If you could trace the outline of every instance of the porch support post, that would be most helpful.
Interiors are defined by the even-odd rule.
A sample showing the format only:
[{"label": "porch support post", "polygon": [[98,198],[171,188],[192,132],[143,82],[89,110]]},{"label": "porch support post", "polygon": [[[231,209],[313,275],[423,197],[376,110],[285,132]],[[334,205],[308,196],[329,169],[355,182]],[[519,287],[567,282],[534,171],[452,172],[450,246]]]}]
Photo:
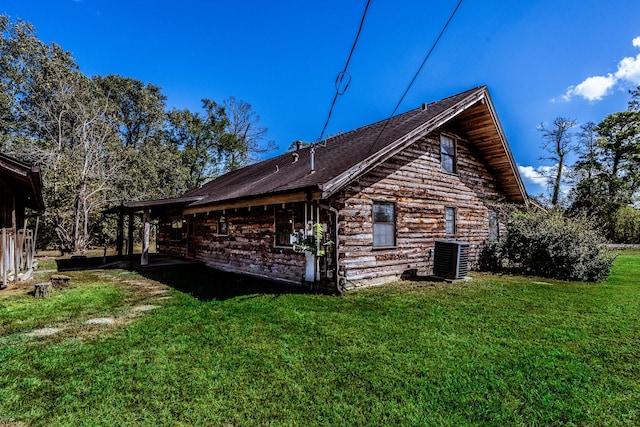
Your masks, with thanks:
[{"label": "porch support post", "polygon": [[149,208],[145,208],[143,214],[143,231],[141,265],[148,265],[149,247],[150,225],[150,213]]},{"label": "porch support post", "polygon": [[17,282],[18,280],[18,230],[16,210],[16,200],[14,196],[13,199],[12,219],[13,229],[13,260],[12,258],[13,265],[14,281]]},{"label": "porch support post", "polygon": [[8,258],[9,249],[8,245],[7,232],[6,228],[2,228],[2,251],[1,255],[2,259],[1,260],[2,278],[2,282],[0,285],[0,289],[6,288],[8,284],[7,282]]},{"label": "porch support post", "polygon": [[134,216],[133,212],[130,212],[128,216],[128,231],[127,250],[127,254],[129,259],[132,259],[133,253],[133,236],[134,220]]},{"label": "porch support post", "polygon": [[118,218],[117,229],[116,246],[117,244],[117,255],[122,257],[123,251],[124,229],[124,214],[123,210],[120,210]]}]

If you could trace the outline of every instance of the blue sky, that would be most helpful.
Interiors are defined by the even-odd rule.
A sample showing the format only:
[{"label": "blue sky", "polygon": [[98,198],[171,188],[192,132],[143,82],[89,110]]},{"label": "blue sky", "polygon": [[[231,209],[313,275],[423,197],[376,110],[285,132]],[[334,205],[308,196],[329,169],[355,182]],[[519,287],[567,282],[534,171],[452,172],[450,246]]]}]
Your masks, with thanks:
[{"label": "blue sky", "polygon": [[[321,133],[334,93],[335,75],[343,69],[367,0],[289,0],[255,1],[183,0],[179,1],[95,0],[0,0],[0,12],[33,23],[41,40],[55,43],[72,52],[83,73],[90,75],[118,74],[159,85],[168,97],[168,107],[200,109],[202,97],[220,101],[232,95],[251,104],[269,130],[268,137],[284,151],[293,140],[315,141]],[[558,115],[583,122],[601,120],[608,114],[626,109],[629,98],[627,91],[640,85],[640,0],[529,0],[525,1],[465,0],[400,108],[399,113],[479,85],[488,85],[500,119],[529,192],[535,195],[544,190],[530,178],[545,164],[541,159],[539,123],[551,123]],[[459,0],[372,0],[350,67],[351,83],[345,94],[338,99],[327,133],[346,131],[388,117]]]}]

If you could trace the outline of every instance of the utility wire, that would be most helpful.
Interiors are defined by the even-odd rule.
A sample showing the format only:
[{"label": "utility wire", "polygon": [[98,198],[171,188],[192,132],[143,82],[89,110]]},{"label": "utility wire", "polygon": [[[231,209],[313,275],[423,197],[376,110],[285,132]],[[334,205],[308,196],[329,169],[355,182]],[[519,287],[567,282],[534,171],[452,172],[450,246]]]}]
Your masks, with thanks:
[{"label": "utility wire", "polygon": [[422,70],[424,66],[439,42],[464,0],[459,0],[455,8],[449,17],[424,59],[407,87],[390,115],[385,122],[383,127],[370,147],[368,153],[370,153],[372,148],[373,148],[386,128],[390,120],[396,113],[401,104]]},{"label": "utility wire", "polygon": [[[337,75],[335,83],[336,91],[325,123],[319,138],[318,137],[318,142],[322,141],[325,132],[330,120],[337,98],[345,93],[351,80],[351,76],[347,71],[350,62],[360,35],[371,0],[367,0],[367,1],[359,26],[357,33],[349,54],[343,70]],[[346,83],[342,89],[340,89],[345,77],[347,78]]]}]

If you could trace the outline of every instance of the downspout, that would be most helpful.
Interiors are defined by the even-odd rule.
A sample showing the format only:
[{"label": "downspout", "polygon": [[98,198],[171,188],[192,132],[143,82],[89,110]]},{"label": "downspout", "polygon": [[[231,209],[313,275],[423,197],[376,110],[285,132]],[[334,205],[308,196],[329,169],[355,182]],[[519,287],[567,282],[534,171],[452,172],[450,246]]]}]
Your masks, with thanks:
[{"label": "downspout", "polygon": [[338,236],[339,228],[339,221],[338,223],[339,215],[339,211],[335,208],[327,204],[327,205],[311,202],[318,207],[329,211],[333,213],[335,217],[335,222],[334,226],[335,228],[334,232],[335,240],[335,257],[336,279],[336,290],[339,296],[343,294],[343,290],[341,286],[340,280],[339,247],[339,234]]}]

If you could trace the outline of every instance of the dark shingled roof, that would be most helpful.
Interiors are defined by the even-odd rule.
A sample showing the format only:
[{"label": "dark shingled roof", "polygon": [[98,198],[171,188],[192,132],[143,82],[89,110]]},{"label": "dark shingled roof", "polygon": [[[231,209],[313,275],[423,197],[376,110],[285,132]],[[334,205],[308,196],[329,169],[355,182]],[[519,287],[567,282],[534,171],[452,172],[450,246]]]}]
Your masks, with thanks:
[{"label": "dark shingled roof", "polygon": [[[468,110],[466,129],[463,120],[459,121],[463,130],[473,131],[479,117],[483,127],[490,129],[478,136],[478,147],[480,152],[485,151],[484,161],[490,169],[495,164],[494,174],[498,183],[504,181],[503,190],[509,200],[526,203],[526,193],[500,125],[497,121],[486,86],[481,86],[423,106],[385,120],[327,139],[325,143],[303,148],[297,151],[298,159],[294,162],[294,153],[289,152],[226,174],[184,194],[178,199],[193,202],[183,204],[193,207],[263,196],[310,190],[320,190],[325,198],[338,191],[352,180],[422,136]],[[167,202],[162,201],[136,202],[141,206],[158,206]],[[314,160],[315,172],[310,174],[311,150],[315,151]]]}]

